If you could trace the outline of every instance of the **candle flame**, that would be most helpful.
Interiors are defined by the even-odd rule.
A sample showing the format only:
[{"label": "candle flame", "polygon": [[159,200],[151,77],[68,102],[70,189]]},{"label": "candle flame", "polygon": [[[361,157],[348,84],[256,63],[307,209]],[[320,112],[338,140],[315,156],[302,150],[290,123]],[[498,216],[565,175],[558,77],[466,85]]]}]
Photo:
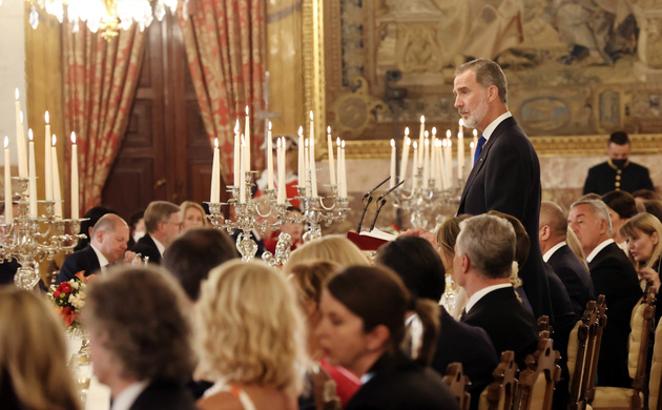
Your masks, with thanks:
[{"label": "candle flame", "polygon": [[313,111],[311,111],[313,110],[309,111],[309,117],[310,121],[313,121],[314,117]]},{"label": "candle flame", "polygon": [[450,129],[447,129],[446,132],[446,138],[451,138],[451,136],[452,134]]},{"label": "candle flame", "polygon": [[72,131],[70,135],[70,140],[73,145],[75,145],[77,142],[77,137],[75,131]]},{"label": "candle flame", "polygon": [[15,88],[15,99],[17,102],[20,98],[19,88],[18,90],[18,88]]},{"label": "candle flame", "polygon": [[301,126],[299,127],[297,132],[298,136],[301,136],[302,138],[303,134],[303,126],[299,125]]},{"label": "candle flame", "polygon": [[327,126],[327,134],[332,134],[332,130],[330,126]]},{"label": "candle flame", "polygon": [[57,138],[55,134],[53,134],[51,138],[51,144],[53,147],[56,146],[57,140]]},{"label": "candle flame", "polygon": [[390,144],[392,148],[395,148],[395,139],[391,138],[393,139],[390,139]]},{"label": "candle flame", "polygon": [[214,140],[214,148],[217,149],[219,148],[219,142],[217,137],[215,137]]},{"label": "candle flame", "polygon": [[425,123],[425,116],[423,115],[420,116],[420,121],[421,123]]},{"label": "candle flame", "polygon": [[34,136],[33,131],[30,127],[28,130],[28,138],[31,143],[34,139]]},{"label": "candle flame", "polygon": [[247,104],[245,107],[245,114],[248,118],[249,114],[249,107]]},{"label": "candle flame", "polygon": [[240,123],[238,118],[237,117],[235,124],[234,130],[235,134],[238,134],[240,130]]},{"label": "candle flame", "polygon": [[9,146],[9,138],[8,136],[4,136],[4,147],[6,150]]},{"label": "candle flame", "polygon": [[406,127],[404,132],[405,136],[408,136],[410,134],[410,130],[409,127]]},{"label": "candle flame", "polygon": [[432,135],[435,136],[436,136],[437,132],[437,131],[436,127],[433,127],[432,130]]},{"label": "candle flame", "polygon": [[272,122],[270,121],[268,121],[268,131],[271,132],[272,130]]},{"label": "candle flame", "polygon": [[341,147],[344,151],[346,144],[345,140],[342,140],[341,143]]},{"label": "candle flame", "polygon": [[477,137],[478,133],[476,129],[473,129],[473,132],[472,132],[475,139]]},{"label": "candle flame", "polygon": [[336,139],[336,144],[337,146],[341,146],[341,140],[338,136]]},{"label": "candle flame", "polygon": [[50,118],[49,111],[45,111],[44,117],[46,125],[47,124],[49,124],[50,120]]},{"label": "candle flame", "polygon": [[429,138],[429,134],[430,135],[428,130],[425,130],[424,132],[424,136],[425,138]]},{"label": "candle flame", "polygon": [[470,144],[470,148],[473,149],[474,147],[475,146],[473,141],[471,141]]}]

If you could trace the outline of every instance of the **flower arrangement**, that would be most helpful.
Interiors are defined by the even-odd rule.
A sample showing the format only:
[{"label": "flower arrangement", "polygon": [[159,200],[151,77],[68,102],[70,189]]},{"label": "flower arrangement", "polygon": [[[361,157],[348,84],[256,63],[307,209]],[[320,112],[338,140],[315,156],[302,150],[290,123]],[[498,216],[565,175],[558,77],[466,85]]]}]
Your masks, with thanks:
[{"label": "flower arrangement", "polygon": [[76,273],[75,278],[62,282],[58,285],[51,288],[52,292],[48,293],[58,308],[58,312],[64,321],[67,328],[75,328],[79,326],[79,315],[81,310],[85,304],[86,288],[86,278],[83,271]]}]

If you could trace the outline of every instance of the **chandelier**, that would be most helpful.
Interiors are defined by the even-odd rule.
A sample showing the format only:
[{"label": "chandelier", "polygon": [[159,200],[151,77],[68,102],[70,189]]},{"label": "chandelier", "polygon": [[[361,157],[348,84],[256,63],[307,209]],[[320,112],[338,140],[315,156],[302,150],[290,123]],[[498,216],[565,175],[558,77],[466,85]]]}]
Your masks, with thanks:
[{"label": "chandelier", "polygon": [[29,23],[34,30],[38,27],[40,17],[45,13],[56,17],[61,24],[65,18],[71,23],[73,32],[78,32],[80,22],[84,23],[91,32],[95,33],[101,30],[103,38],[109,40],[117,36],[120,30],[128,30],[135,22],[141,31],[148,27],[155,18],[159,21],[163,20],[168,10],[174,15],[180,6],[182,14],[186,19],[187,15],[188,0],[26,0],[31,6],[29,17]]}]

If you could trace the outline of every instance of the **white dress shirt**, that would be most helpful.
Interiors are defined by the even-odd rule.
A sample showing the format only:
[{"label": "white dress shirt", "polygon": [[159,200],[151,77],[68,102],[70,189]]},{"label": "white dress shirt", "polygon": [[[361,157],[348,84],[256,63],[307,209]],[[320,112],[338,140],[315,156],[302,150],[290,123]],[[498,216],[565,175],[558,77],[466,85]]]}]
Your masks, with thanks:
[{"label": "white dress shirt", "polygon": [[597,254],[607,246],[615,242],[611,238],[604,241],[595,247],[586,258],[587,263],[591,263],[593,259],[597,256]]},{"label": "white dress shirt", "polygon": [[549,260],[557,250],[566,245],[566,241],[562,241],[555,245],[546,252],[543,255],[543,259],[546,264]]},{"label": "white dress shirt", "polygon": [[165,250],[165,246],[155,238],[152,235],[152,240],[153,240],[161,256],[163,256],[164,250]]},{"label": "white dress shirt", "polygon": [[130,385],[119,393],[114,399],[110,410],[129,410],[130,408],[138,397],[144,391],[148,384],[148,381],[140,381],[142,382],[137,382]]},{"label": "white dress shirt", "polygon": [[100,268],[103,268],[109,265],[109,261],[107,259],[102,253],[101,251],[97,249],[94,245],[90,244],[91,247],[95,253],[99,262]]},{"label": "white dress shirt", "polygon": [[504,284],[499,284],[486,287],[478,291],[471,296],[468,300],[465,306],[465,313],[469,313],[474,305],[481,299],[488,294],[496,290],[508,287],[512,287],[512,283],[502,283]]},{"label": "white dress shirt", "polygon": [[511,111],[507,111],[499,116],[494,120],[483,130],[482,135],[485,138],[486,142],[490,140],[489,139],[492,134],[499,124],[508,118],[512,117]]}]

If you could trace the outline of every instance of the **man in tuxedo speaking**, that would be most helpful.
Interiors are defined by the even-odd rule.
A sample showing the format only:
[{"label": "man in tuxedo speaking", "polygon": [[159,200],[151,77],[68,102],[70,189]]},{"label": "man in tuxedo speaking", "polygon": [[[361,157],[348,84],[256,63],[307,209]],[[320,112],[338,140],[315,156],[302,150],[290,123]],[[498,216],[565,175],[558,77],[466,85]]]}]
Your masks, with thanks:
[{"label": "man in tuxedo speaking", "polygon": [[458,214],[480,215],[492,209],[512,215],[522,222],[531,241],[529,257],[524,265],[519,267],[519,275],[535,316],[551,315],[551,303],[538,238],[538,228],[541,197],[540,168],[537,154],[525,133],[518,125],[507,106],[507,79],[500,66],[491,60],[475,59],[458,67],[454,81],[455,106],[461,116],[466,127],[477,129],[481,134],[475,151],[474,164],[461,196]]}]

